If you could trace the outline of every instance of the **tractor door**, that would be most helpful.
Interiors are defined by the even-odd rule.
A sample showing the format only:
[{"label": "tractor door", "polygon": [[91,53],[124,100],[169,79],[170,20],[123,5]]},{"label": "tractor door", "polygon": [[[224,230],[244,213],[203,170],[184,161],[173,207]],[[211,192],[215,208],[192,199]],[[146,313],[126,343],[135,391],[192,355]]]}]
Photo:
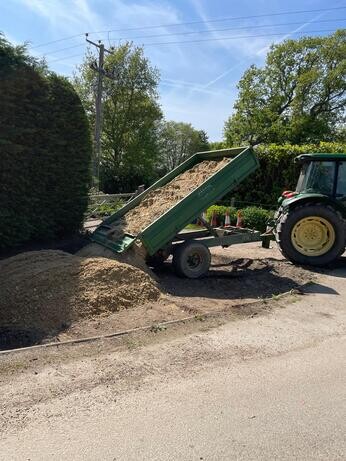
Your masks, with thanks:
[{"label": "tractor door", "polygon": [[338,174],[336,193],[336,199],[342,203],[345,207],[346,209],[346,161],[344,161],[339,163]]},{"label": "tractor door", "polygon": [[297,185],[297,192],[302,193],[316,193],[323,194],[329,196],[333,196],[334,187],[335,179],[335,173],[336,161],[311,161],[308,165],[303,167],[301,175]]}]

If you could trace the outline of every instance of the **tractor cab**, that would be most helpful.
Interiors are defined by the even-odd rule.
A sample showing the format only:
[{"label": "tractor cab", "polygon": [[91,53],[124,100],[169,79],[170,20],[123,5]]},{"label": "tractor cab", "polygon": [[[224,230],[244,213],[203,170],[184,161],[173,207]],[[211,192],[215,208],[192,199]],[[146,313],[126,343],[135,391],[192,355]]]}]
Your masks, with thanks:
[{"label": "tractor cab", "polygon": [[279,201],[280,206],[275,218],[275,236],[282,252],[287,258],[296,263],[322,266],[330,263],[336,259],[345,251],[346,241],[346,154],[304,154],[296,158],[301,164],[301,171],[295,191],[285,191]]},{"label": "tractor cab", "polygon": [[325,195],[335,200],[340,201],[346,205],[346,155],[342,154],[306,154],[298,157],[296,160],[302,164],[300,176],[297,184],[296,191],[297,194],[304,194],[315,193]]}]

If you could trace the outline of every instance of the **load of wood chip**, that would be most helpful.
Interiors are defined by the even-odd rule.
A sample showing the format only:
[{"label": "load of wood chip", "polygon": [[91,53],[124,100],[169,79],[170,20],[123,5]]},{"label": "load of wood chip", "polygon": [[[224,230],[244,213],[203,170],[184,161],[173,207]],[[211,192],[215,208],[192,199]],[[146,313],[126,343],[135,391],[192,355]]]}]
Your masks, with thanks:
[{"label": "load of wood chip", "polygon": [[231,161],[228,157],[221,160],[206,160],[199,163],[190,169],[184,172],[162,187],[149,192],[139,204],[128,212],[118,224],[112,229],[112,235],[114,240],[120,239],[125,232],[133,235],[137,235],[152,223],[207,180],[210,177]]},{"label": "load of wood chip", "polygon": [[104,258],[83,258],[65,253],[61,251],[36,251],[22,254],[0,261],[0,324],[2,328],[34,329],[49,335],[53,335],[69,327],[72,322],[101,315],[106,315],[112,312],[157,300],[161,294],[155,282],[150,276],[139,269],[128,264]]}]

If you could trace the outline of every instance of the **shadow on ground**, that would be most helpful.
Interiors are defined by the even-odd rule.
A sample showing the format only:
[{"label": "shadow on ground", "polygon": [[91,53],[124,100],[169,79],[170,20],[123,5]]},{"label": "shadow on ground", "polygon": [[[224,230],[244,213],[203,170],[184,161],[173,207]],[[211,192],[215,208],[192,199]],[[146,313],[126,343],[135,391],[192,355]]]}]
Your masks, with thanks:
[{"label": "shadow on ground", "polygon": [[42,331],[31,329],[7,328],[0,328],[0,351],[25,347],[36,345],[41,343],[44,338],[45,340],[45,335]]},{"label": "shadow on ground", "polygon": [[204,279],[194,280],[181,279],[175,275],[171,263],[167,262],[157,273],[161,286],[168,294],[179,297],[197,297],[224,300],[251,298],[253,299],[266,298],[283,293],[312,281],[311,273],[305,269],[293,265],[289,262],[272,258],[262,259],[241,258],[233,260],[228,258],[223,259],[219,257],[213,260],[210,271]]},{"label": "shadow on ground", "polygon": [[329,274],[333,276],[338,277],[346,278],[346,253],[345,255],[337,259],[337,260],[330,264],[324,267],[314,267],[310,266],[306,268],[313,272],[314,272],[318,274]]}]

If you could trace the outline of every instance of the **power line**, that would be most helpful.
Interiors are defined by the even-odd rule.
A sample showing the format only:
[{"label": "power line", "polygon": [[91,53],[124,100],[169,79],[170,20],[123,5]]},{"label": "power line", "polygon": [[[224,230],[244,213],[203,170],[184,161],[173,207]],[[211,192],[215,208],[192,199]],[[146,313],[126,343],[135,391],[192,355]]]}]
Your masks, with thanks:
[{"label": "power line", "polygon": [[43,56],[47,56],[53,54],[60,53],[58,52],[66,51],[72,49],[83,47],[85,46],[85,43],[83,43],[81,44],[73,45],[71,46],[59,49],[44,53]]},{"label": "power line", "polygon": [[216,19],[197,21],[166,24],[151,26],[146,26],[133,28],[121,29],[114,29],[99,31],[91,32],[94,33],[118,32],[142,30],[158,28],[165,27],[171,27],[183,25],[191,25],[208,23],[221,22],[231,21],[238,20],[251,19],[263,17],[269,17],[295,14],[312,13],[328,11],[346,9],[346,5],[342,7],[326,8],[322,9],[306,10],[302,10],[264,14],[247,16],[237,17],[229,17]]},{"label": "power line", "polygon": [[[288,15],[332,11],[346,9],[346,5],[341,7],[336,7],[319,9],[303,10],[290,11],[247,16],[230,17],[199,21],[182,22],[169,24],[164,24],[149,26],[145,26],[133,28],[119,29],[113,29],[98,31],[90,31],[88,35],[95,34],[114,32],[118,32],[131,31],[152,29],[164,27],[168,27],[190,25],[209,23],[218,22],[235,21],[236,20],[251,19],[263,17],[268,17]],[[31,47],[33,49],[49,45],[63,41],[72,39],[80,37],[85,35],[85,33],[81,33],[73,35],[64,37],[60,39],[55,40],[39,44]]]},{"label": "power line", "polygon": [[334,32],[336,29],[327,29],[325,30],[312,30],[304,32],[301,31],[297,32],[284,32],[267,34],[242,36],[222,37],[213,38],[205,39],[201,39],[181,41],[161,42],[144,43],[143,46],[162,45],[178,44],[195,43],[208,42],[213,41],[217,41],[248,38],[254,38],[258,37],[258,38],[288,34],[292,35],[299,33],[313,33]]},{"label": "power line", "polygon": [[84,54],[79,53],[77,54],[68,56],[52,60],[48,61],[48,65],[49,64],[60,61],[65,60],[72,59],[72,58],[84,56]]},{"label": "power line", "polygon": [[172,42],[161,42],[143,43],[143,46],[162,45],[175,45],[187,43],[194,43],[211,42],[225,40],[236,40],[241,38],[270,37],[278,35],[289,34],[291,35],[305,33],[312,33],[314,34],[324,32],[334,32],[335,29],[327,29],[323,30],[311,30],[304,32],[301,31],[297,32],[279,32],[271,34],[251,35],[238,35],[230,37],[225,37],[203,38],[195,40],[188,40]]},{"label": "power line", "polygon": [[[176,36],[197,34],[229,31],[257,29],[270,27],[293,26],[298,25],[302,25],[302,22],[291,22],[289,23],[267,24],[263,25],[249,26],[236,27],[217,29],[206,29],[197,31],[179,32],[167,34],[145,35],[136,36],[132,37],[112,37],[111,40],[132,40],[146,38],[154,38]],[[79,48],[84,46],[84,43],[83,43],[43,53],[45,54],[42,56],[47,56],[71,49]],[[345,21],[346,18],[335,18],[331,19],[320,20],[314,21],[314,24],[330,22],[336,22]]]},{"label": "power line", "polygon": [[[39,48],[45,46],[52,44],[57,43],[75,38],[78,38],[82,36],[85,36],[85,33],[74,34],[76,35],[67,36],[62,38],[47,42],[37,45],[33,46],[29,45],[30,48],[33,49]],[[95,32],[92,32],[89,34],[93,34]]]},{"label": "power line", "polygon": [[[321,30],[302,31],[292,32],[281,32],[268,34],[252,35],[233,36],[229,37],[215,38],[202,39],[181,41],[159,42],[144,43],[143,46],[163,45],[180,44],[184,44],[206,42],[215,41],[230,40],[234,40],[248,38],[257,38],[255,37],[261,38],[275,36],[279,36],[285,34],[295,35],[298,34],[319,33],[330,32],[334,32],[336,29],[325,29]],[[63,60],[71,59],[75,57],[79,57],[83,54],[77,54],[70,56],[64,57],[48,61],[49,64]]]},{"label": "power line", "polygon": [[[170,36],[183,35],[188,35],[206,33],[220,32],[234,30],[254,29],[270,27],[288,26],[297,25],[301,25],[304,23],[300,22],[283,23],[273,24],[256,25],[254,26],[250,25],[239,27],[231,27],[219,29],[207,29],[196,31],[192,31],[178,32],[166,34],[149,35],[145,35],[130,37],[111,37],[112,40],[129,40],[145,38],[150,38]],[[346,18],[338,18],[333,19],[329,19],[321,20],[314,21],[314,24],[324,22],[335,22],[342,21],[346,20]]]}]

